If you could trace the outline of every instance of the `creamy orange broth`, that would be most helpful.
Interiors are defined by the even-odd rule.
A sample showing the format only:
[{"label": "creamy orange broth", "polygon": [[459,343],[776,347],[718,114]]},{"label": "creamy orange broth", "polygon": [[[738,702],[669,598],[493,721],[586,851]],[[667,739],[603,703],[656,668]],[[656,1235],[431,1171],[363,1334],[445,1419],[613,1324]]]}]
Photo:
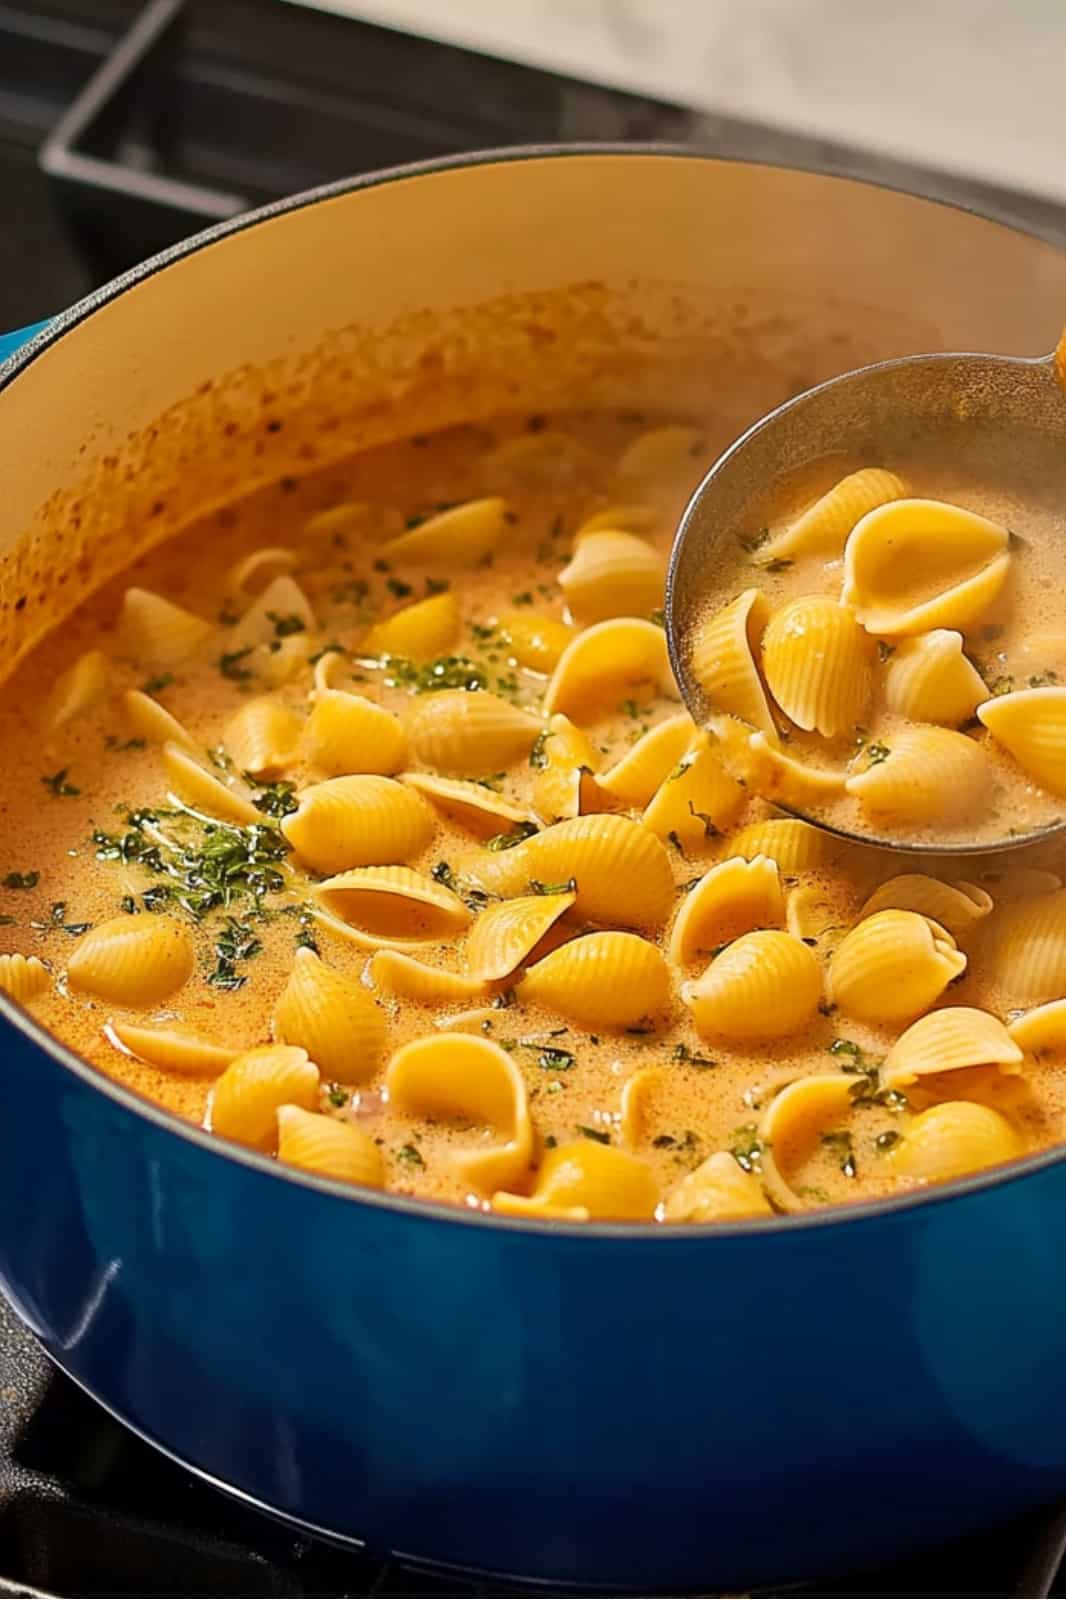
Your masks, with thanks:
[{"label": "creamy orange broth", "polygon": [[[350,654],[332,679],[408,718],[423,699],[358,657],[367,626],[434,589],[417,566],[381,570],[380,545],[415,517],[487,493],[508,501],[509,533],[490,564],[449,576],[463,613],[456,653],[469,657],[503,696],[538,713],[547,677],[518,667],[495,620],[503,611],[566,620],[557,578],[581,521],[607,505],[651,505],[656,526],[640,533],[665,554],[684,499],[722,442],[709,433],[668,471],[639,484],[619,478],[614,463],[648,423],[638,416],[577,416],[516,419],[391,445],[302,482],[287,481],[221,512],[150,555],[90,600],[25,663],[4,689],[0,711],[5,764],[0,892],[0,951],[39,957],[49,969],[49,986],[29,1003],[36,1017],[108,1075],[195,1123],[208,1116],[213,1079],[152,1068],[114,1046],[107,1030],[112,1022],[179,1023],[224,1046],[243,1050],[270,1040],[272,1008],[288,977],[297,945],[311,941],[331,968],[360,980],[369,954],[312,920],[304,893],[210,910],[196,921],[171,902],[153,914],[178,917],[192,928],[197,954],[194,976],[163,1004],[127,1010],[78,992],[65,981],[65,965],[85,928],[117,915],[150,916],[143,897],[168,879],[114,855],[94,834],[123,838],[139,808],[157,808],[163,830],[172,829],[159,746],[135,739],[122,714],[121,691],[146,686],[207,751],[219,748],[227,722],[250,695],[269,693],[304,717],[313,685],[310,664],[274,691],[240,661],[220,671],[237,614],[252,598],[235,596],[226,576],[242,558],[267,545],[296,551],[295,575],[314,607],[313,651],[337,642]],[[716,1151],[732,1151],[743,1170],[760,1171],[756,1123],[780,1086],[807,1074],[866,1068],[868,1095],[828,1126],[791,1180],[803,1206],[889,1194],[908,1182],[885,1172],[885,1153],[929,1101],[973,1098],[1004,1107],[1025,1148],[1062,1138],[1066,1076],[1048,1063],[1010,1079],[982,1067],[951,1084],[927,1079],[906,1097],[880,1093],[875,1068],[902,1027],[856,1023],[825,1002],[799,1036],[746,1045],[700,1036],[680,995],[681,974],[674,972],[668,1010],[634,1031],[587,1028],[536,1007],[500,1003],[467,1025],[512,1052],[528,1088],[535,1138],[534,1165],[518,1187],[530,1190],[544,1150],[584,1138],[619,1146],[622,1086],[641,1068],[659,1066],[632,1148],[654,1173],[665,1202],[678,1181]],[[382,1093],[383,1069],[357,1090],[322,1083],[320,1109],[367,1129],[382,1150],[388,1189],[470,1205],[488,1205],[449,1169],[448,1148],[491,1142],[491,1130],[415,1120],[391,1111]],[[216,625],[206,649],[163,674],[127,657],[116,624],[124,589],[132,583],[159,593]],[[800,885],[819,891],[820,926],[806,941],[823,967],[873,887],[903,870],[929,871],[872,850],[851,849],[817,872],[783,875],[785,893]],[[648,729],[681,709],[676,696],[636,689],[586,729],[605,769]],[[46,734],[46,702],[59,674],[92,647],[114,661],[107,696],[56,733]],[[465,886],[486,851],[479,838],[439,817],[430,845],[408,864]],[[971,965],[938,1004],[985,1006],[1004,1019],[1020,1008],[972,938],[964,941]],[[433,1032],[465,1005],[427,1007],[378,995],[387,1018],[389,1050]],[[691,845],[666,844],[678,894],[730,852],[729,840],[711,829]],[[570,442],[501,468],[486,466],[487,450],[509,437],[535,437],[546,428]],[[489,780],[495,793],[527,806],[536,774],[525,756]],[[353,500],[370,504],[361,526],[306,533],[314,514]],[[461,940],[415,950],[420,960],[462,972]],[[1004,863],[989,857],[960,874],[996,893]],[[217,947],[229,914],[243,921],[243,933],[221,962]],[[1026,581],[1026,603],[1042,601],[1050,569],[1036,567]],[[298,760],[284,774],[297,791],[322,776]],[[764,801],[747,798],[736,827],[775,814]],[[1028,861],[1056,871],[1060,856],[1046,848]],[[665,949],[670,925],[642,931]],[[1011,654],[1015,638],[1007,633],[988,653]],[[297,891],[314,878],[297,872]]]}]

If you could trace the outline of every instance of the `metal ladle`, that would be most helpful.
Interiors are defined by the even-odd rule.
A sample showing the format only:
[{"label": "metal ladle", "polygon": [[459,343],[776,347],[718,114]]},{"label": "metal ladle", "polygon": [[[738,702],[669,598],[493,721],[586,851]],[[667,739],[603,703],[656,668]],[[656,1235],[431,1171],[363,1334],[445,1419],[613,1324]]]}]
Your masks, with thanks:
[{"label": "metal ladle", "polygon": [[[925,354],[895,359],[848,372],[792,398],[754,424],[719,457],[695,491],[681,519],[671,555],[666,588],[665,619],[671,663],[686,706],[700,727],[714,710],[692,671],[689,644],[709,588],[705,577],[721,559],[732,561],[738,535],[750,524],[752,506],[764,498],[769,487],[827,457],[846,455],[858,464],[893,465],[896,455],[935,445],[943,461],[985,461],[1008,446],[1039,462],[1042,453],[1061,478],[1066,467],[1066,332],[1055,354],[1033,359],[966,353]],[[911,842],[837,827],[818,816],[775,800],[779,808],[843,838],[912,854],[975,855],[1020,848],[1066,830],[1066,821],[994,842]]]}]

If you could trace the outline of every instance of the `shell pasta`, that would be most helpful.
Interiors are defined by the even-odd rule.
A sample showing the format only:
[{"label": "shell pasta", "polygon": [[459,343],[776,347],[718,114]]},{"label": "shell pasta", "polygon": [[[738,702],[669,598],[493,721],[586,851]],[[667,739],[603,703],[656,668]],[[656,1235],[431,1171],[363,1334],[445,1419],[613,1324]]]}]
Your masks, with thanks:
[{"label": "shell pasta", "polygon": [[[1006,512],[917,499],[917,475],[878,465],[823,484],[738,555],[697,647],[718,711],[702,728],[684,710],[669,667],[661,610],[670,531],[696,479],[724,441],[685,421],[579,414],[503,421],[394,444],[225,508],[90,598],[17,669],[0,696],[8,770],[0,883],[0,990],[108,1075],[296,1179],[415,1196],[545,1225],[606,1220],[653,1226],[732,1225],[908,1191],[1019,1157],[1066,1134],[1066,849],[1050,840],[1009,863],[975,855],[958,871],[843,841],[775,808],[799,797],[843,818],[861,809],[926,835],[939,823],[981,827],[990,809],[1041,819],[1064,790],[1066,637],[1026,643],[1013,619],[1039,550],[1008,539]],[[902,566],[885,555],[897,536],[911,553]]]}]

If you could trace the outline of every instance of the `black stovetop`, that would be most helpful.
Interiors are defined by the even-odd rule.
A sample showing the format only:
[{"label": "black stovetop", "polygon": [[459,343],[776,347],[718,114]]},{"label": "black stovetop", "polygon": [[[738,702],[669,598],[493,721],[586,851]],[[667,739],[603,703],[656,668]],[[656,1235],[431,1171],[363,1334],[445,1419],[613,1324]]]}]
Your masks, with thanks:
[{"label": "black stovetop", "polygon": [[[211,221],[297,189],[363,170],[468,149],[541,141],[615,139],[693,141],[727,154],[831,168],[967,202],[1066,243],[1066,212],[1050,204],[734,120],[709,116],[272,0],[0,0],[0,331],[46,317],[135,261]],[[204,1484],[133,1436],[51,1366],[0,1298],[0,1594],[187,1596],[467,1596],[537,1592],[474,1577],[416,1569],[383,1553],[337,1548],[294,1532]],[[798,1596],[1066,1596],[1066,1507],[1056,1507],[900,1565],[788,1590]],[[704,1593],[715,1593],[712,1552]]]}]

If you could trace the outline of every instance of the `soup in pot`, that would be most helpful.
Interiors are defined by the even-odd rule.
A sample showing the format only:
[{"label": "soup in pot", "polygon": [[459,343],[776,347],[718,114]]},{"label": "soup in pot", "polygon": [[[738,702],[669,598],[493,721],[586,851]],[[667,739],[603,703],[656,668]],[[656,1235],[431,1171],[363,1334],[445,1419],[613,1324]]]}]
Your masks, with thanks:
[{"label": "soup in pot", "polygon": [[[703,1222],[767,1216],[894,1194],[1003,1162],[1061,1139],[1066,1108],[1066,907],[1061,846],[940,866],[848,843],[774,810],[733,762],[736,729],[693,726],[669,672],[661,610],[666,555],[682,504],[721,442],[690,422],[579,415],[513,419],[392,444],[301,482],[285,481],[193,526],[88,600],[10,679],[0,701],[6,764],[0,900],[0,985],[93,1065],[183,1118],[301,1169],[349,1183],[518,1216]],[[750,574],[723,574],[734,616],[709,654],[740,692],[766,694],[751,654],[752,611],[787,608],[800,573],[779,565],[756,603]],[[959,650],[922,665],[928,693],[960,675]],[[1016,641],[1005,632],[967,662],[989,690],[994,654]],[[870,766],[893,739],[872,724],[862,736]],[[1040,527],[1012,525],[1043,561]],[[1058,672],[1052,639],[1032,671]]]}]

